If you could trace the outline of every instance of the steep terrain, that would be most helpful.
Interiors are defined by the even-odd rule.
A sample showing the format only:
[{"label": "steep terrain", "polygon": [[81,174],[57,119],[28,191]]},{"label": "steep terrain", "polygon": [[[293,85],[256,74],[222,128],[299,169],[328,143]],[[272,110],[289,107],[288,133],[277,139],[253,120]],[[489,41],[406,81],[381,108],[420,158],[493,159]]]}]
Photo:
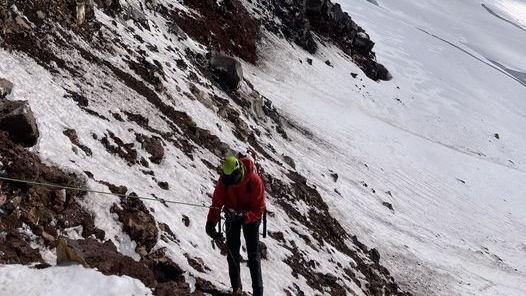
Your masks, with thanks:
[{"label": "steep terrain", "polygon": [[[222,254],[207,238],[203,230],[206,207],[186,207],[177,201],[206,206],[216,177],[216,168],[224,156],[250,148],[257,152],[260,170],[265,182],[270,213],[269,237],[263,241],[266,290],[269,295],[280,294],[296,295],[329,294],[405,295],[382,263],[379,252],[361,243],[360,238],[346,231],[332,215],[324,199],[307,177],[295,170],[294,160],[273,147],[275,141],[294,144],[287,133],[312,136],[308,130],[288,119],[272,106],[272,101],[255,90],[248,75],[234,90],[209,66],[210,50],[220,51],[251,63],[258,61],[258,43],[261,36],[270,34],[299,44],[313,54],[321,43],[333,43],[359,64],[372,79],[390,79],[387,70],[377,63],[368,36],[340,8],[327,1],[291,4],[286,1],[280,3],[231,1],[97,1],[93,4],[74,1],[7,1],[1,4],[2,75],[13,82],[14,90],[8,100],[28,100],[36,118],[41,135],[36,146],[29,151],[14,143],[6,133],[1,136],[1,169],[3,177],[34,182],[30,184],[3,178],[0,222],[2,263],[38,264],[42,268],[55,263],[54,245],[59,237],[67,237],[70,245],[82,253],[87,264],[106,274],[125,275],[139,280],[156,295],[203,294],[222,295],[228,287]],[[46,187],[48,183],[99,191],[89,192]]]},{"label": "steep terrain", "polygon": [[[524,18],[526,7],[522,0],[446,1],[389,1],[341,0],[338,5],[330,1],[180,0],[0,1],[0,129],[9,132],[0,134],[0,264],[0,294],[13,295],[175,295],[226,295],[229,288],[223,246],[214,243],[203,233],[207,210],[221,160],[226,155],[251,149],[257,153],[258,168],[265,182],[269,214],[268,235],[261,243],[263,275],[267,295],[526,295],[526,149],[526,92],[523,75],[526,71]],[[64,265],[64,250],[75,250],[70,259],[91,268]],[[251,285],[248,269],[243,263],[241,272],[245,291]]]}]

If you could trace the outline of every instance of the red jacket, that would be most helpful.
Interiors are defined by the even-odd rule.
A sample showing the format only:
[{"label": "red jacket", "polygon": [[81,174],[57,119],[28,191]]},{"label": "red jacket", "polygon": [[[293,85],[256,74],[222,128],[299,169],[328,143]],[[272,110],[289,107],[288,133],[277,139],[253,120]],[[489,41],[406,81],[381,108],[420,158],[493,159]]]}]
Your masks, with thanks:
[{"label": "red jacket", "polygon": [[261,219],[266,207],[265,202],[265,192],[262,180],[255,170],[253,159],[246,157],[241,157],[240,159],[246,170],[243,179],[239,184],[226,186],[222,181],[220,177],[215,188],[212,199],[212,208],[208,212],[207,222],[215,225],[220,220],[220,209],[233,209],[238,213],[242,213],[244,217],[244,224],[255,222]]}]

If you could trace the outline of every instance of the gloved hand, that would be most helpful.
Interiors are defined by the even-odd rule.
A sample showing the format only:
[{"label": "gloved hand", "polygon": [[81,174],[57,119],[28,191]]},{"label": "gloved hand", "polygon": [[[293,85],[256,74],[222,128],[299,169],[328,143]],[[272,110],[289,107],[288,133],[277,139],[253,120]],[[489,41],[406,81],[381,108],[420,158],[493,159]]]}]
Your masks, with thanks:
[{"label": "gloved hand", "polygon": [[208,236],[214,240],[222,240],[223,238],[223,237],[222,233],[216,231],[215,225],[214,225],[211,223],[207,223],[205,229]]},{"label": "gloved hand", "polygon": [[244,215],[241,213],[236,213],[233,209],[229,209],[225,214],[226,219],[228,220],[232,223],[236,223],[243,224],[244,219]]}]

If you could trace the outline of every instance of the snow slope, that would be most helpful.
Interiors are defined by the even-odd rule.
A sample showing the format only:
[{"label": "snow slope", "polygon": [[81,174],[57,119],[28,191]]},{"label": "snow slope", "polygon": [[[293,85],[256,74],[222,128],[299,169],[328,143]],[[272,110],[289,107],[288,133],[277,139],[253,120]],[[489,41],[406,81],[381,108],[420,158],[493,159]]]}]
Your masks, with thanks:
[{"label": "snow slope", "polygon": [[[265,34],[260,45],[260,61],[257,66],[244,64],[245,77],[284,114],[310,134],[287,129],[290,141],[263,133],[262,140],[276,149],[275,155],[289,155],[295,160],[296,168],[322,194],[332,213],[347,230],[380,251],[381,259],[401,285],[417,295],[526,295],[526,202],[523,197],[526,190],[526,88],[518,78],[505,69],[526,73],[525,32],[491,14],[477,2],[455,1],[378,1],[378,6],[363,0],[344,0],[340,4],[373,38],[378,59],[395,76],[391,82],[372,82],[345,56],[335,48],[321,46],[319,52],[313,56],[270,34]],[[57,53],[86,71],[81,79],[62,72],[55,76],[23,54],[0,50],[0,77],[6,77],[16,85],[11,98],[27,98],[38,120],[41,137],[34,151],[47,161],[78,173],[88,171],[94,174],[94,179],[126,186],[139,195],[207,205],[216,176],[199,158],[218,166],[220,160],[206,149],[196,148],[193,161],[171,143],[164,143],[166,158],[158,165],[151,164],[155,177],[143,175],[140,168],[110,154],[93,136],[103,137],[110,131],[137,147],[135,132],[150,135],[154,133],[133,123],[113,120],[113,114],[136,113],[146,116],[153,130],[168,132],[171,128],[154,107],[121,82],[83,60],[76,51]],[[159,223],[166,223],[177,235],[179,243],[160,241],[157,247],[168,247],[170,257],[180,266],[189,266],[185,252],[202,259],[212,271],[198,274],[221,288],[229,288],[225,258],[213,249],[203,230],[207,209],[167,205],[152,201],[144,201]],[[111,60],[117,66],[126,69],[121,56],[138,57],[128,49],[140,48],[164,66],[182,58],[194,69],[183,53],[186,47],[204,53],[205,49],[191,40],[173,42],[162,33],[167,31],[158,15],[148,14],[150,21],[156,24],[152,33],[140,30],[130,21],[115,22],[98,10],[96,18],[114,31],[104,31],[108,38],[119,33],[128,48],[119,48]],[[189,79],[185,71],[167,65],[165,84],[176,108],[189,114],[199,127],[209,130],[235,149],[244,150],[247,146],[233,135],[233,127],[200,101],[188,99]],[[270,221],[269,230],[284,232],[288,240],[295,242],[306,257],[316,259],[318,272],[334,274],[357,295],[364,293],[345,277],[337,264],[352,265],[352,260],[330,247],[311,248],[297,232],[309,237],[309,233],[272,202],[275,196],[269,196],[269,207],[277,214]],[[294,283],[309,296],[316,293],[303,276],[293,277],[291,268],[284,262],[291,252],[274,240],[266,239],[270,259],[263,261],[265,290],[268,295],[283,295]],[[119,198],[89,194],[85,206],[95,214],[97,227],[104,230],[122,252],[137,259],[134,242],[122,231],[122,226],[108,210]],[[41,274],[23,267],[1,266],[3,285],[8,293],[24,295],[14,275],[20,274],[41,282]],[[89,115],[70,99],[64,89],[86,91],[90,108],[109,120]],[[136,281],[95,276],[111,285],[125,283],[131,296],[150,293]],[[83,143],[93,150],[92,157],[73,147],[63,132],[65,128],[75,129]],[[65,290],[85,284],[81,279],[85,269],[69,267],[67,272],[76,276],[61,285]],[[285,169],[263,159],[260,164],[267,172],[286,181]],[[511,1],[484,1],[490,7],[509,11]],[[87,185],[96,191],[108,189],[90,178]],[[243,266],[242,279],[248,288],[250,280],[247,267]],[[140,43],[127,33],[131,28],[145,41]],[[158,181],[168,181],[170,191],[159,188]],[[55,260],[51,251],[42,250],[49,262]],[[212,88],[212,93],[229,100],[219,89]],[[154,52],[145,47],[148,43],[156,45],[160,51]],[[296,209],[306,212],[309,207],[298,202]],[[241,116],[252,125],[258,125],[251,117]],[[190,217],[190,226],[184,226],[183,216]],[[191,281],[194,271],[188,268],[187,278]],[[336,183],[331,176],[332,172],[339,175]],[[313,59],[313,66],[306,64],[306,58]],[[394,210],[389,209],[382,203],[390,203]],[[87,47],[82,40],[72,40]],[[139,148],[139,155],[148,156]],[[63,270],[55,267],[50,273]],[[172,44],[176,51],[166,49]],[[330,59],[332,67],[325,64]]]},{"label": "snow slope", "polygon": [[[526,191],[526,100],[526,87],[519,81],[491,64],[492,59],[524,72],[526,33],[491,15],[477,2],[456,1],[452,3],[440,1],[379,1],[379,7],[363,1],[341,1],[342,6],[375,40],[378,59],[393,73],[394,79],[389,82],[353,81],[348,73],[359,71],[329,48],[321,52],[312,67],[298,62],[293,58],[307,54],[294,51],[269,37],[263,70],[253,69],[257,87],[296,120],[309,127],[324,145],[309,145],[306,141],[294,148],[296,155],[303,160],[301,166],[320,188],[325,188],[335,213],[339,213],[346,226],[379,247],[400,281],[405,281],[418,295],[521,295],[526,293],[526,203],[523,196]],[[326,177],[328,168],[336,171],[345,181],[333,186]],[[383,200],[393,204],[394,213],[382,206]],[[334,187],[343,195],[343,199],[332,191]],[[321,63],[330,59],[333,68]]]}]

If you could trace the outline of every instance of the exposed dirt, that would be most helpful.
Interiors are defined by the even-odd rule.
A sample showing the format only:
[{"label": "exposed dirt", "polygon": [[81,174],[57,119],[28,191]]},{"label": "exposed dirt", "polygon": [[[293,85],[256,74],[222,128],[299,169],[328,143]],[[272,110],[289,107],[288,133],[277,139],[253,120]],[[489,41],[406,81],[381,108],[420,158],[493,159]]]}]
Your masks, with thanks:
[{"label": "exposed dirt", "polygon": [[181,28],[185,32],[202,44],[214,50],[224,52],[230,55],[237,56],[248,62],[253,63],[257,62],[256,43],[259,32],[259,28],[246,9],[238,0],[226,0],[220,5],[218,1],[202,0],[184,0],[184,3],[197,11],[200,15],[188,15],[180,11],[171,13],[174,20]]}]

